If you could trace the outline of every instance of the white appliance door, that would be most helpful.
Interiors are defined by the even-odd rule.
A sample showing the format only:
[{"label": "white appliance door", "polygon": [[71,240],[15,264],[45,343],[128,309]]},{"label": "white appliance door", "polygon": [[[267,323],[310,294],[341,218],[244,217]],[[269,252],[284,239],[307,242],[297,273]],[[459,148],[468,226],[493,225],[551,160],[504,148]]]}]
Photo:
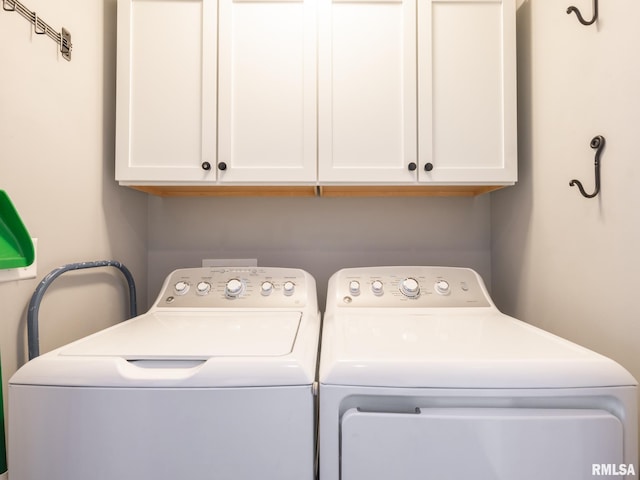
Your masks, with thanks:
[{"label": "white appliance door", "polygon": [[592,464],[621,464],[623,460],[623,427],[618,418],[603,410],[570,409],[461,408],[417,409],[415,413],[366,412],[355,409],[348,410],[342,418],[341,441],[341,480],[386,480],[390,479],[453,480],[467,479],[484,480],[583,480],[592,476]]},{"label": "white appliance door", "polygon": [[13,480],[314,480],[314,398],[310,386],[259,388],[193,388],[185,389],[48,387],[17,385],[10,387],[9,460]]}]

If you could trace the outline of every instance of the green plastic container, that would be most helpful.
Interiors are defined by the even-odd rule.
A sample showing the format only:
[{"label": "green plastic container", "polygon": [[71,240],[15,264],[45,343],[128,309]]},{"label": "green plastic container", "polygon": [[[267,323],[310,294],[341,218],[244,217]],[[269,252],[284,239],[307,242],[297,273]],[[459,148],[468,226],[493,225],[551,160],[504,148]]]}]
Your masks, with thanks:
[{"label": "green plastic container", "polygon": [[35,256],[32,239],[22,221],[6,192],[0,189],[0,269],[8,269],[26,267],[33,263]]}]

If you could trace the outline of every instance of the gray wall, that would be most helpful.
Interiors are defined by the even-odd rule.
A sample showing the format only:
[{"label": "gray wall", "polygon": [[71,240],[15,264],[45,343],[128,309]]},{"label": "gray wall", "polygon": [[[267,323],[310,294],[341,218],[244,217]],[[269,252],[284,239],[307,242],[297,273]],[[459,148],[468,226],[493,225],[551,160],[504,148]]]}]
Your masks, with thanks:
[{"label": "gray wall", "polygon": [[[146,285],[147,209],[145,195],[117,187],[114,181],[115,53],[115,0],[102,1],[35,0],[24,3],[55,29],[65,27],[71,31],[73,47],[71,63],[62,59],[54,42],[49,38],[33,34],[29,23],[17,13],[0,12],[0,170],[0,188],[8,192],[32,236],[38,238],[38,279],[0,283],[0,346],[5,394],[7,378],[26,360],[26,308],[32,293],[45,274],[60,265],[73,262],[115,258],[127,264],[142,287],[141,303],[146,304]],[[103,269],[67,274],[56,281],[47,294],[40,310],[41,350],[45,351],[118,321],[127,314],[126,288],[117,270]]]},{"label": "gray wall", "polygon": [[[600,2],[600,19],[596,26],[584,27],[565,13],[567,5],[553,0],[529,0],[522,3],[518,11],[520,181],[518,187],[493,193],[491,206],[493,295],[496,301],[506,312],[582,344],[615,359],[640,379],[640,357],[637,352],[640,338],[640,305],[638,298],[640,267],[640,216],[636,194],[640,180],[640,165],[637,142],[640,134],[640,56],[638,52],[640,37],[637,21],[640,16],[640,3],[634,0]],[[594,185],[594,152],[588,144],[596,134],[605,135],[607,143],[602,155],[602,193],[596,199],[584,199],[568,181],[577,177],[590,192]],[[579,2],[584,15],[591,17],[591,2]]]},{"label": "gray wall", "polygon": [[163,279],[172,269],[184,266],[200,266],[203,258],[256,258],[260,266],[285,266],[305,269],[315,277],[318,285],[320,305],[323,310],[327,281],[330,275],[341,268],[352,266],[398,265],[437,265],[468,266],[476,269],[490,284],[490,236],[489,195],[472,198],[179,198],[149,198],[149,299],[155,299]]}]

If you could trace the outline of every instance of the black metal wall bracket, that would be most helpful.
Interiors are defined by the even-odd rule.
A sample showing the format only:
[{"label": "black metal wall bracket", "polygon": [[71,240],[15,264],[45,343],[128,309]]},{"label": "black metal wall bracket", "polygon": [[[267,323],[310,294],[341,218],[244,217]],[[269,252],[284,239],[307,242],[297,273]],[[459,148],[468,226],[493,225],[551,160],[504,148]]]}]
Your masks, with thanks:
[{"label": "black metal wall bracket", "polygon": [[567,8],[567,14],[575,13],[580,23],[586,26],[593,25],[591,24],[595,23],[598,17],[598,0],[593,0],[593,18],[589,21],[585,20],[580,12],[577,7],[571,6]]},{"label": "black metal wall bracket", "polygon": [[569,186],[577,186],[581,194],[586,198],[593,198],[599,194],[600,188],[600,156],[605,144],[605,138],[599,134],[591,140],[590,145],[591,148],[596,149],[594,165],[595,171],[595,189],[593,193],[587,194],[583,187],[582,183],[578,180],[574,179],[570,181]]}]

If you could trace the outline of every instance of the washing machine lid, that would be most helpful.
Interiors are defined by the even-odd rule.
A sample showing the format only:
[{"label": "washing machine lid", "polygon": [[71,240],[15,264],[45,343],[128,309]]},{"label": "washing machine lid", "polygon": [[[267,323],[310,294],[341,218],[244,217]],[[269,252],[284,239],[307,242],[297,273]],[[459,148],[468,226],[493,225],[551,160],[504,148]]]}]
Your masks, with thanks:
[{"label": "washing machine lid", "polygon": [[10,380],[11,385],[81,387],[130,388],[214,388],[303,386],[310,388],[315,379],[319,331],[319,318],[294,311],[269,311],[218,311],[214,313],[203,311],[147,313],[42,355],[25,364]]},{"label": "washing machine lid", "polygon": [[286,311],[262,311],[260,312],[222,312],[210,313],[206,312],[172,313],[158,312],[150,313],[122,323],[69,345],[60,350],[59,355],[84,357],[101,356],[120,357],[129,360],[200,360],[212,357],[280,356],[288,354],[292,351],[302,315],[300,312]]},{"label": "washing machine lid", "polygon": [[470,314],[410,314],[394,315],[390,312],[386,314],[341,314],[325,322],[320,371],[320,383],[325,384],[365,386],[456,388],[564,388],[633,385],[638,383],[625,369],[612,360],[559,337],[498,312]]}]

